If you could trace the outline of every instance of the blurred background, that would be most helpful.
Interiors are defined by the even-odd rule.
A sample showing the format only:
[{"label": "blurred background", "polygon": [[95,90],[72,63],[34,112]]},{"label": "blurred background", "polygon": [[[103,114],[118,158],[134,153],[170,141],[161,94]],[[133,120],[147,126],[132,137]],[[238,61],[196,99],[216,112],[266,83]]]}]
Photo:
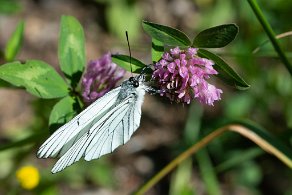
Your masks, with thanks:
[{"label": "blurred background", "polygon": [[[226,23],[236,23],[239,27],[239,33],[235,40],[225,48],[213,51],[223,57],[252,87],[245,91],[239,91],[225,85],[219,80],[213,81],[224,90],[222,101],[216,103],[214,107],[202,106],[194,102],[190,105],[171,104],[163,98],[147,95],[143,107],[141,126],[127,144],[117,149],[114,153],[90,162],[80,161],[60,173],[52,175],[50,171],[56,159],[36,159],[36,150],[49,134],[48,127],[48,120],[51,109],[58,100],[45,100],[37,99],[21,89],[0,87],[0,194],[103,194],[107,195],[130,194],[170,162],[174,158],[193,144],[209,131],[218,127],[226,121],[247,119],[255,122],[277,137],[292,149],[292,87],[291,76],[278,59],[267,37],[251,9],[246,1],[218,0],[88,0],[0,0],[0,50],[2,50],[20,20],[24,20],[25,24],[23,45],[20,50],[17,60],[38,59],[43,60],[55,67],[59,72],[57,52],[60,17],[64,15],[71,15],[77,18],[85,29],[87,61],[97,59],[107,51],[129,55],[125,34],[126,29],[129,33],[132,56],[147,64],[151,64],[151,40],[142,30],[141,21],[146,20],[177,28],[185,32],[191,39],[200,31],[210,27]],[[234,133],[227,133],[212,142],[208,147],[182,164],[147,193],[152,195],[161,194],[255,194],[292,195],[292,171],[272,155],[266,153],[250,141]],[[292,1],[283,0],[271,1],[257,0],[266,17],[277,34],[291,31]],[[33,166],[39,174],[37,185],[32,189],[25,189],[16,175],[25,166]],[[292,37],[288,35],[278,40],[292,62]],[[22,139],[26,140],[17,146],[9,147],[9,143]],[[46,136],[38,136],[42,132],[46,132]],[[31,175],[24,179],[30,180]],[[1,64],[6,62],[1,58]]]}]

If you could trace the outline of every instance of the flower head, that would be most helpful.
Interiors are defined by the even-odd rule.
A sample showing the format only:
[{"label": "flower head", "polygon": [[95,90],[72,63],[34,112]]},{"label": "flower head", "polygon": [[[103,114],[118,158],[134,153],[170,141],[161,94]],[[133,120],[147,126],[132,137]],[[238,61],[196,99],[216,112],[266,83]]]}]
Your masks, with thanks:
[{"label": "flower head", "polygon": [[82,96],[85,103],[89,104],[93,102],[100,97],[101,97],[106,93],[116,86],[117,82],[124,76],[125,72],[126,71],[119,67],[114,63],[112,62],[110,53],[107,53],[99,59],[94,61],[90,61],[88,64],[86,73],[83,75],[82,80],[81,87],[82,85]]},{"label": "flower head", "polygon": [[221,99],[220,97],[221,93],[223,93],[221,89],[219,89],[207,82],[211,75],[219,74],[213,67],[214,62],[208,59],[199,57],[197,54],[197,48],[189,48],[186,50],[182,50],[177,47],[169,50],[171,52],[165,52],[163,55],[161,60],[157,62],[154,66],[154,71],[152,77],[158,84],[162,92],[161,95],[167,97],[171,100],[181,103],[185,103],[189,104],[192,99],[197,99],[201,102],[209,105],[213,105],[213,102]]},{"label": "flower head", "polygon": [[21,186],[25,189],[30,190],[36,187],[39,183],[40,178],[38,169],[36,167],[32,166],[23,166],[16,172],[16,176]]}]

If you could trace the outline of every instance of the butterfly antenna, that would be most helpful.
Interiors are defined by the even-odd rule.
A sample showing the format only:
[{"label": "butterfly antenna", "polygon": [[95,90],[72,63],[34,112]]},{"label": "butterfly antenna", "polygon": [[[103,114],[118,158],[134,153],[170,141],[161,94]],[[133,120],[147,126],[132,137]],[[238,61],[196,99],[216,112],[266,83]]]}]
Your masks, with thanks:
[{"label": "butterfly antenna", "polygon": [[[129,51],[130,57],[130,62],[131,74],[133,73],[132,68],[131,60],[132,60],[131,54],[131,50],[129,42],[128,33],[126,30],[125,34],[126,32],[126,37]],[[133,76],[134,75],[132,75],[132,76]]]}]

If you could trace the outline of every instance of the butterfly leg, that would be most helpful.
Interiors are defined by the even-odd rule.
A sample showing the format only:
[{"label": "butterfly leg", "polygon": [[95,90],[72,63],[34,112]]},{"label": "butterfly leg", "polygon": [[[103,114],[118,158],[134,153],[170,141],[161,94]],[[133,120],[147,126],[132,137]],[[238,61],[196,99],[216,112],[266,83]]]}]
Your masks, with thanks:
[{"label": "butterfly leg", "polygon": [[145,90],[151,95],[160,94],[165,92],[165,90],[161,90],[154,88],[150,86],[145,86]]}]

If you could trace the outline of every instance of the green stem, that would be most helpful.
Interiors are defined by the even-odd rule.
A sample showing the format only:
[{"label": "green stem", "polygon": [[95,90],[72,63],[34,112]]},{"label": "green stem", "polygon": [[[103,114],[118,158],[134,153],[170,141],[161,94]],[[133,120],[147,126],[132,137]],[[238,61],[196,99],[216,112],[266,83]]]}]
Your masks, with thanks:
[{"label": "green stem", "polygon": [[261,10],[256,1],[257,0],[248,0],[248,2],[250,5],[252,9],[262,26],[264,30],[267,34],[275,50],[278,54],[279,57],[288,70],[291,76],[292,76],[292,66],[289,62],[286,56],[282,50],[276,39],[275,33],[273,31],[271,27],[264,16]]}]

